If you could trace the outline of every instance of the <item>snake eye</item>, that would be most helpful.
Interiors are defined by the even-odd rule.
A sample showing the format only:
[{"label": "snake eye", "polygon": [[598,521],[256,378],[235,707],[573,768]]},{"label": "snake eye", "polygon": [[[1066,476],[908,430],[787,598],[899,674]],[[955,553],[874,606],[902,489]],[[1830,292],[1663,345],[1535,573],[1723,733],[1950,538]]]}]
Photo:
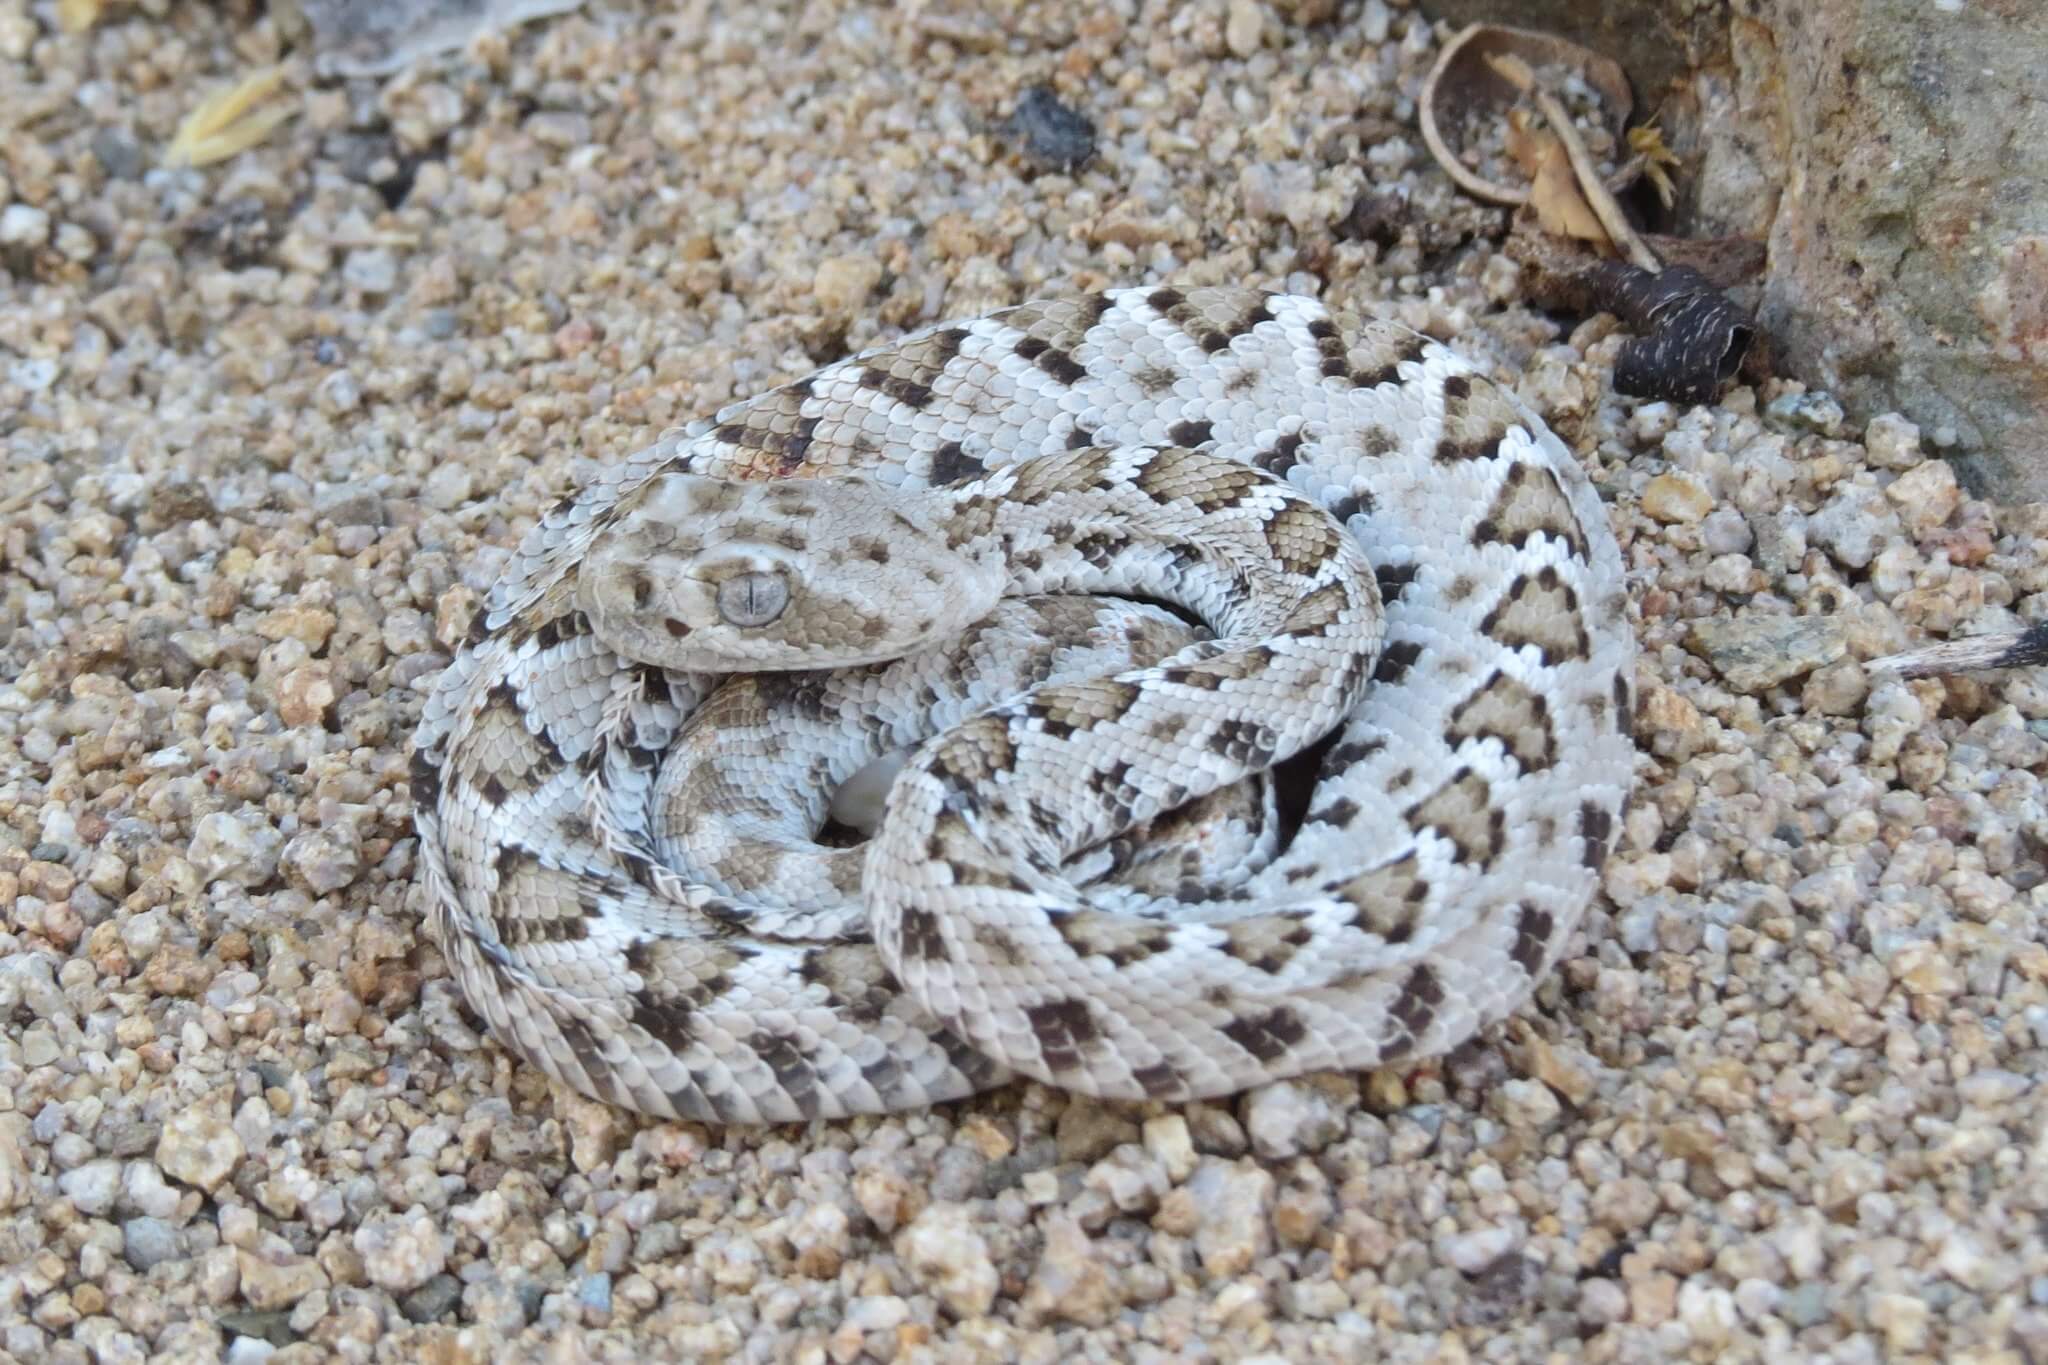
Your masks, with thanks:
[{"label": "snake eye", "polygon": [[717,608],[722,618],[731,625],[742,627],[760,627],[775,621],[785,610],[790,597],[787,582],[778,574],[757,571],[739,574],[724,580],[718,587]]}]

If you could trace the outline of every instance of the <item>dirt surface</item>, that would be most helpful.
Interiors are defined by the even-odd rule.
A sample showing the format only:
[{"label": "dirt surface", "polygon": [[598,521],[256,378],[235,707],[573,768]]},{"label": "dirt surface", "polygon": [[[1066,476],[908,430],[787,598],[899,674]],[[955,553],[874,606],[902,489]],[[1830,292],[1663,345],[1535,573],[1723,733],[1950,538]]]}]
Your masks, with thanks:
[{"label": "dirt surface", "polygon": [[[1461,199],[1422,154],[1412,102],[1441,35],[1387,4],[876,4],[590,9],[477,41],[405,76],[319,84],[294,57],[281,96],[297,113],[256,147],[197,170],[158,164],[188,110],[280,54],[280,37],[239,5],[114,7],[88,34],[62,33],[50,5],[0,0],[0,1285],[0,1355],[23,1361],[620,1361],[2013,1360],[2048,1356],[2047,684],[2038,671],[1905,683],[1859,662],[1926,640],[2015,627],[2048,616],[2048,509],[1971,501],[1900,418],[1848,428],[1832,399],[1783,385],[1691,411],[1612,398],[1613,326],[1532,313],[1494,242],[1500,216]],[[645,1123],[561,1093],[478,1035],[419,926],[404,748],[423,696],[511,543],[573,478],[681,421],[906,328],[1036,296],[1140,282],[1261,282],[1397,318],[1455,342],[1547,414],[1607,493],[1640,613],[1641,777],[1621,846],[1569,958],[1519,1019],[1419,1070],[1303,1078],[1214,1105],[1115,1107],[1022,1085],[933,1112],[765,1131]]]}]

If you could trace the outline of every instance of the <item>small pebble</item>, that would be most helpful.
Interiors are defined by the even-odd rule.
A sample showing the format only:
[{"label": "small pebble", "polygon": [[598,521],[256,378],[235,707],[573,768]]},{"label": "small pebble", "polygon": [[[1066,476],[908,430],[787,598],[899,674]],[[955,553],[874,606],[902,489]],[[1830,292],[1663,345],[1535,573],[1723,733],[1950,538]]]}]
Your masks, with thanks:
[{"label": "small pebble", "polygon": [[385,1214],[372,1217],[359,1226],[351,1241],[372,1284],[400,1294],[416,1289],[441,1272],[447,1261],[447,1239],[432,1216],[421,1211],[408,1215]]},{"label": "small pebble", "polygon": [[51,229],[51,217],[46,211],[26,204],[15,203],[0,209],[0,247],[25,248],[39,246],[48,240]]},{"label": "small pebble", "polygon": [[122,1226],[124,1260],[137,1272],[145,1274],[155,1265],[173,1258],[180,1250],[177,1229],[165,1219],[145,1216],[127,1220]]},{"label": "small pebble", "polygon": [[155,1153],[155,1162],[165,1175],[210,1193],[218,1188],[245,1155],[244,1145],[230,1123],[223,1101],[205,1101],[180,1109],[167,1117]]},{"label": "small pebble", "polygon": [[1240,1274],[1270,1248],[1269,1212],[1274,1196],[1274,1180],[1269,1173],[1246,1162],[1230,1163],[1213,1160],[1205,1161],[1184,1186],[1200,1216],[1195,1232],[1196,1250],[1208,1275],[1225,1279]]},{"label": "small pebble", "polygon": [[1121,1277],[1098,1257],[1087,1234],[1073,1218],[1056,1214],[1048,1222],[1045,1247],[1025,1291],[1022,1309],[1034,1318],[1058,1320],[1090,1327],[1103,1327],[1122,1307],[1126,1296]]},{"label": "small pebble", "polygon": [[1000,1280],[983,1238],[975,1232],[964,1208],[948,1205],[929,1208],[895,1237],[895,1248],[909,1272],[951,1312],[962,1319],[987,1312],[993,1303]]},{"label": "small pebble", "polygon": [[1918,536],[1945,524],[1960,505],[1962,493],[1952,467],[1942,460],[1917,464],[1884,488],[1885,496],[1897,509],[1909,532]]},{"label": "small pebble", "polygon": [[1865,569],[1885,543],[1897,535],[1898,519],[1885,496],[1869,485],[1851,484],[1841,488],[1807,523],[1807,534],[1812,541],[1828,549],[1836,562],[1849,569]]},{"label": "small pebble", "polygon": [[328,1286],[329,1278],[325,1270],[311,1258],[294,1255],[288,1248],[268,1249],[262,1254],[246,1249],[238,1251],[236,1260],[241,1297],[257,1311],[274,1311],[287,1308],[309,1295]]},{"label": "small pebble", "polygon": [[834,257],[820,263],[814,276],[813,291],[821,308],[829,314],[844,316],[852,313],[861,306],[878,284],[882,275],[882,265],[870,257]]},{"label": "small pebble", "polygon": [[345,284],[369,296],[380,296],[391,293],[397,284],[397,259],[391,252],[380,249],[363,249],[350,252],[344,261],[341,276]]},{"label": "small pebble", "polygon": [[1887,413],[1873,417],[1866,426],[1864,440],[1870,464],[1875,468],[1897,470],[1908,469],[1920,464],[1924,458],[1920,444],[1921,433],[1918,427],[1897,413]]},{"label": "small pebble", "polygon": [[1243,59],[1250,56],[1260,48],[1266,24],[1265,12],[1258,0],[1229,0],[1226,12],[1225,29],[1226,45],[1233,56]]},{"label": "small pebble", "polygon": [[[399,1305],[408,1320],[417,1323],[430,1323],[442,1320],[461,1301],[462,1285],[453,1275],[439,1274],[403,1298]],[[609,1276],[597,1275],[588,1278],[592,1280],[609,1280]],[[608,1311],[609,1305],[608,1299],[602,1311]]]},{"label": "small pebble", "polygon": [[1844,419],[1843,407],[1833,396],[1821,391],[1793,391],[1769,404],[1767,414],[1775,420],[1825,436],[1834,436],[1840,433]]},{"label": "small pebble", "polygon": [[17,361],[8,367],[7,381],[30,393],[40,393],[52,388],[62,373],[62,368],[57,360],[46,357],[33,357]]},{"label": "small pebble", "polygon": [[1644,512],[1662,522],[1680,524],[1698,523],[1714,509],[1714,499],[1707,489],[1689,475],[1672,472],[1658,475],[1649,482],[1642,496],[1642,507]]},{"label": "small pebble", "polygon": [[1023,91],[1003,129],[1029,159],[1050,169],[1071,173],[1095,155],[1097,135],[1093,122],[1063,102],[1050,86],[1034,85]]},{"label": "small pebble", "polygon": [[1243,1103],[1246,1130],[1255,1152],[1266,1158],[1288,1157],[1323,1148],[1343,1132],[1343,1120],[1328,1096],[1317,1088],[1299,1082],[1285,1081],[1259,1087],[1247,1095]]},{"label": "small pebble", "polygon": [[107,1212],[113,1205],[121,1186],[122,1164],[112,1159],[102,1159],[88,1162],[64,1173],[58,1180],[58,1188],[72,1203],[79,1213],[96,1218]]}]

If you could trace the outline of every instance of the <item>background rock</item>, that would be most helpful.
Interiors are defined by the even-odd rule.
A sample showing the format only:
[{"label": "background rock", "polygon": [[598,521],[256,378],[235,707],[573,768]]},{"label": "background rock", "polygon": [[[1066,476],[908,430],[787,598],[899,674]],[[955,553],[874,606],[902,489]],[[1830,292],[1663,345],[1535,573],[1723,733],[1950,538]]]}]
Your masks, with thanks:
[{"label": "background rock", "polygon": [[2048,25],[2028,0],[1948,6],[1893,0],[1437,0],[1430,13],[1457,23],[1484,20],[1548,28],[1617,57],[1629,70],[1643,111],[1666,110],[1662,122],[1687,164],[1682,230],[1703,235],[1742,233],[1766,238],[1769,258],[1758,314],[1778,371],[1835,392],[1859,418],[1896,408],[1912,419],[1976,492],[2005,502],[2048,499],[2048,220]]}]

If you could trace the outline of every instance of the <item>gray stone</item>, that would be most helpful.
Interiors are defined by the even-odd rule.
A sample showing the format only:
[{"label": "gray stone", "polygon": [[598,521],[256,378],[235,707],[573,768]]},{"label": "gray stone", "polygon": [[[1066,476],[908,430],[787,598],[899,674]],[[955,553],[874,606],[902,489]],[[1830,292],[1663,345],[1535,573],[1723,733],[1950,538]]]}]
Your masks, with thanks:
[{"label": "gray stone", "polygon": [[1027,88],[1019,97],[1010,119],[1003,125],[1003,132],[1017,143],[1028,158],[1042,166],[1068,172],[1089,160],[1096,148],[1096,128],[1086,116],[1063,103],[1051,87],[1040,85]]},{"label": "gray stone", "polygon": [[224,880],[248,888],[260,886],[274,876],[284,836],[255,812],[242,819],[224,810],[203,815],[195,824],[193,839],[188,849],[188,857],[208,880]]},{"label": "gray stone", "polygon": [[126,130],[114,127],[102,127],[95,132],[90,143],[92,152],[109,177],[117,179],[138,179],[148,169],[149,161],[139,144]]},{"label": "gray stone", "polygon": [[1000,1284],[1000,1275],[991,1259],[986,1242],[974,1228],[965,1208],[957,1205],[933,1205],[895,1236],[895,1251],[911,1275],[957,1317],[968,1318],[989,1312]]},{"label": "gray stone", "polygon": [[322,74],[361,76],[389,74],[418,58],[462,47],[477,35],[579,7],[583,0],[528,0],[515,4],[493,4],[476,0],[303,0],[297,7],[313,33],[316,67]]},{"label": "gray stone", "polygon": [[1203,1162],[1185,1186],[1200,1216],[1194,1234],[1195,1247],[1206,1273],[1220,1281],[1245,1273],[1255,1260],[1271,1249],[1270,1215],[1276,1189],[1272,1174],[1248,1162],[1232,1163],[1213,1159]]},{"label": "gray stone", "polygon": [[316,494],[315,505],[316,512],[342,526],[377,526],[385,523],[387,516],[384,500],[376,492],[354,485],[344,484],[325,487]]},{"label": "gray stone", "polygon": [[382,1214],[365,1220],[355,1231],[352,1240],[372,1284],[391,1292],[403,1295],[419,1288],[444,1271],[451,1237],[441,1232],[432,1216],[417,1208],[404,1215]]},{"label": "gray stone", "polygon": [[1808,538],[1826,548],[1836,562],[1850,569],[1864,569],[1885,545],[1902,538],[1897,515],[1880,490],[1865,484],[1849,484],[1839,487],[1832,497],[1807,521]]},{"label": "gray stone", "polygon": [[0,246],[17,248],[40,246],[48,239],[51,227],[50,214],[29,204],[9,204],[0,211]]},{"label": "gray stone", "polygon": [[122,1168],[120,1162],[111,1157],[87,1162],[58,1176],[58,1187],[79,1212],[89,1217],[97,1217],[111,1208],[121,1188]]},{"label": "gray stone", "polygon": [[1322,1150],[1342,1135],[1345,1121],[1327,1093],[1301,1081],[1284,1081],[1256,1088],[1243,1101],[1244,1123],[1255,1153],[1271,1160]]},{"label": "gray stone", "polygon": [[340,277],[346,285],[370,295],[379,296],[391,293],[396,288],[398,272],[396,259],[392,253],[379,247],[351,251],[344,263]]},{"label": "gray stone", "polygon": [[1847,651],[1844,624],[1833,617],[1748,616],[1730,620],[1697,621],[1688,633],[1687,646],[1706,659],[1732,690],[1742,693],[1757,693],[1841,658]]},{"label": "gray stone", "polygon": [[137,1217],[122,1223],[123,1257],[137,1273],[146,1273],[155,1265],[178,1255],[178,1236],[176,1228],[169,1221],[153,1217]]},{"label": "gray stone", "polygon": [[[462,1286],[454,1276],[444,1273],[434,1277],[401,1300],[400,1309],[410,1321],[423,1324],[440,1320],[461,1300]],[[609,1274],[589,1276],[586,1282],[601,1280],[606,1283],[607,1290],[601,1310],[609,1310]],[[586,1293],[585,1302],[590,1302]]]},{"label": "gray stone", "polygon": [[1827,1321],[1832,1315],[1824,1284],[1810,1283],[1797,1286],[1786,1293],[1780,1301],[1778,1316],[1795,1328],[1802,1329]]}]

